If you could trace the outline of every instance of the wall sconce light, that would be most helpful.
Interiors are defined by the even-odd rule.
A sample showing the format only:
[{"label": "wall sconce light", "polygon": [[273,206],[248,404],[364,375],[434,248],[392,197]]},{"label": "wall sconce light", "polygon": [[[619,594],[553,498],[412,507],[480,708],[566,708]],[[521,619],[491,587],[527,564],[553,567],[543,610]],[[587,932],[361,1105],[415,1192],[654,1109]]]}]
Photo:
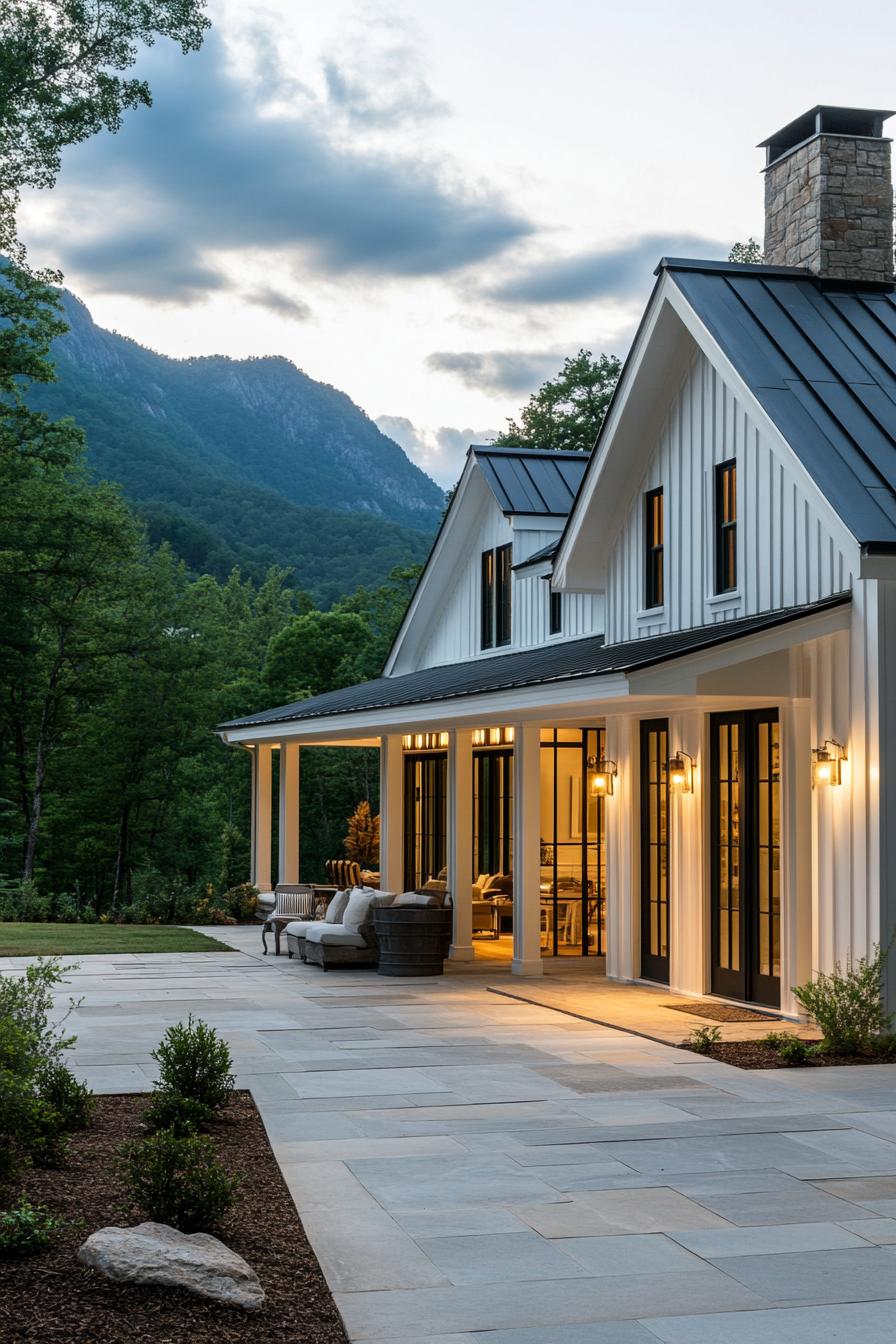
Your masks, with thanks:
[{"label": "wall sconce light", "polygon": [[594,797],[612,796],[614,791],[614,781],[618,774],[617,763],[613,760],[602,758],[588,757],[586,765],[591,775],[591,792]]},{"label": "wall sconce light", "polygon": [[680,749],[668,761],[668,779],[670,789],[677,793],[693,793],[693,776],[696,763],[694,758],[688,753]]},{"label": "wall sconce light", "polygon": [[842,762],[847,759],[844,747],[834,739],[826,739],[822,746],[812,750],[813,759],[812,768],[812,783],[813,787],[840,785],[842,781]]}]

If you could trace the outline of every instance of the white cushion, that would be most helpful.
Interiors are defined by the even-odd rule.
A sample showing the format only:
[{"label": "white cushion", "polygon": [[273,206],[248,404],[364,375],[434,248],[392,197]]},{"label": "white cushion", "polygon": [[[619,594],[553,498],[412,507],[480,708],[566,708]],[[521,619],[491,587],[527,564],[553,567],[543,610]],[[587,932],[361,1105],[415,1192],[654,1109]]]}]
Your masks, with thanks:
[{"label": "white cushion", "polygon": [[348,903],[349,897],[348,891],[337,891],[328,904],[324,919],[327,924],[332,925],[341,923],[344,912]]},{"label": "white cushion", "polygon": [[392,905],[395,900],[396,893],[392,892],[379,891],[372,899],[371,904],[372,908],[384,908]]},{"label": "white cushion", "polygon": [[392,903],[394,907],[440,907],[442,903],[441,897],[436,893],[418,892],[414,891],[401,894]]},{"label": "white cushion", "polygon": [[356,930],[369,919],[372,899],[377,895],[372,889],[356,888],[352,889],[346,908],[343,914],[342,923],[344,927]]},{"label": "white cushion", "polygon": [[305,937],[308,930],[321,921],[314,921],[306,920],[304,921],[293,921],[287,924],[285,928],[285,932],[287,936],[300,937]]},{"label": "white cushion", "polygon": [[307,942],[316,944],[362,948],[368,946],[364,938],[356,929],[338,925],[328,925],[321,923],[309,928],[305,938]]}]

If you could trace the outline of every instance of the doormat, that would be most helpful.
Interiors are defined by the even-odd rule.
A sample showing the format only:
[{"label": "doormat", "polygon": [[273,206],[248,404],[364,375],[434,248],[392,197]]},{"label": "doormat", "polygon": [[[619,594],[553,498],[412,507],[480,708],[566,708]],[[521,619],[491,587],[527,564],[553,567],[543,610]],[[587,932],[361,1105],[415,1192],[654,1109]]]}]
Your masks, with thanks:
[{"label": "doormat", "polygon": [[719,1003],[688,1002],[662,1005],[666,1008],[719,1022],[743,1022],[761,1021],[772,1022],[780,1020],[777,1016],[745,1008]]}]

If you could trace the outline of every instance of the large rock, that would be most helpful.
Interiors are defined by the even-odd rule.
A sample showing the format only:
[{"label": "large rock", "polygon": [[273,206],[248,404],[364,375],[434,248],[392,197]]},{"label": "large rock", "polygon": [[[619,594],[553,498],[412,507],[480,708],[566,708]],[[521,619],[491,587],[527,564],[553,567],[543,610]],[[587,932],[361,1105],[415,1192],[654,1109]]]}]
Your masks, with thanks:
[{"label": "large rock", "polygon": [[201,1233],[185,1234],[163,1224],[146,1222],[132,1228],[106,1227],[92,1234],[79,1249],[78,1255],[81,1262],[115,1281],[178,1287],[198,1295],[252,1311],[258,1310],[266,1299],[257,1276],[248,1263],[213,1236]]}]

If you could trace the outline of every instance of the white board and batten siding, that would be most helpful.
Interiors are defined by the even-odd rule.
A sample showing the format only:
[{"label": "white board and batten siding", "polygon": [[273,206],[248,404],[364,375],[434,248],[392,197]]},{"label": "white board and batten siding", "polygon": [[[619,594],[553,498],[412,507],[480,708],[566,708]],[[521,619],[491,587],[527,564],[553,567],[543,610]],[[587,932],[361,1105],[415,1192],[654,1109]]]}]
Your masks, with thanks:
[{"label": "white board and batten siding", "polygon": [[[831,508],[809,482],[795,458],[762,428],[701,351],[696,351],[659,430],[649,462],[612,547],[607,576],[607,641],[617,642],[715,623],[814,601],[850,588],[858,566],[857,546]],[[737,589],[734,594],[714,595],[714,467],[732,458],[737,462]],[[664,492],[664,607],[644,611],[644,561],[645,493],[660,486]]]},{"label": "white board and batten siding", "polygon": [[596,593],[563,594],[563,629],[558,636],[549,635],[549,584],[543,576],[549,566],[542,565],[513,573],[511,645],[489,650],[481,649],[481,558],[483,551],[508,543],[513,545],[513,564],[517,564],[559,538],[560,524],[551,528],[531,527],[531,519],[508,519],[491,500],[471,527],[467,546],[440,608],[435,612],[415,666],[419,668],[442,665],[524,649],[550,642],[578,638],[602,631],[603,600]]}]

